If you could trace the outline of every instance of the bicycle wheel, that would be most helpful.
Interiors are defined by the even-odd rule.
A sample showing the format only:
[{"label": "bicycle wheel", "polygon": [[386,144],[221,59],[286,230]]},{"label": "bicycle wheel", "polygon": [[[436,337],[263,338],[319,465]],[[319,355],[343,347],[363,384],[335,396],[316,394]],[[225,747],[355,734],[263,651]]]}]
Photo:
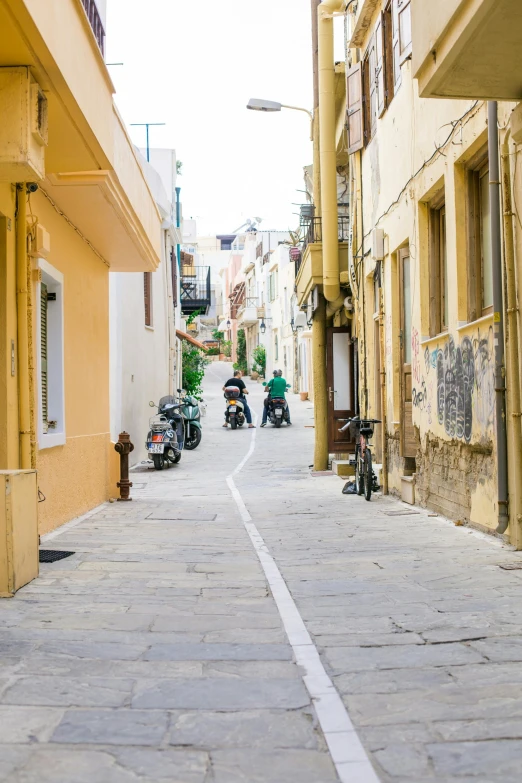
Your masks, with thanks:
[{"label": "bicycle wheel", "polygon": [[372,488],[372,458],[371,451],[367,448],[365,453],[364,464],[364,490],[365,498],[368,502],[371,500]]},{"label": "bicycle wheel", "polygon": [[355,482],[356,490],[358,495],[362,495],[364,492],[364,477],[363,473],[361,469],[361,462],[360,451],[359,446],[356,446],[355,461],[356,465],[355,470]]}]

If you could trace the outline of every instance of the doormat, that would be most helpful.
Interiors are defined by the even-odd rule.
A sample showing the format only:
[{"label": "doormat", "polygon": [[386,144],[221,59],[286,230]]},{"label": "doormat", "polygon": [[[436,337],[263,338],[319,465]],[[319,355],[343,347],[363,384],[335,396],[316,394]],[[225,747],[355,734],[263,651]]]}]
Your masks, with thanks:
[{"label": "doormat", "polygon": [[385,515],[390,516],[418,515],[420,512],[416,511],[404,510],[402,511],[385,511],[381,512]]},{"label": "doormat", "polygon": [[329,470],[325,470],[327,471],[311,471],[311,476],[314,477],[327,476],[331,476],[335,475],[333,471]]},{"label": "doormat", "polygon": [[39,549],[39,563],[51,563],[68,557],[76,553],[72,551],[51,550]]},{"label": "doormat", "polygon": [[499,567],[504,570],[522,570],[522,563],[509,563],[505,564],[500,564]]}]

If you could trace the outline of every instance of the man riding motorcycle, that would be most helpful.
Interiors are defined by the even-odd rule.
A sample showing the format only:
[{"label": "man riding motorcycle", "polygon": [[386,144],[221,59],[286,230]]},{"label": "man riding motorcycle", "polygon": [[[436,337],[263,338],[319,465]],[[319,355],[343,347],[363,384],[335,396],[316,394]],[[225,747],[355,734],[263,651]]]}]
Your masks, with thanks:
[{"label": "man riding motorcycle", "polygon": [[[264,407],[261,426],[262,427],[266,426],[267,422],[269,408],[272,398],[282,398],[286,400],[287,381],[282,376],[282,370],[273,370],[273,378],[269,381],[265,387],[265,391],[268,395],[264,402]],[[287,424],[291,426],[289,406],[287,401]]]},{"label": "man riding motorcycle", "polygon": [[[255,426],[252,422],[252,418],[250,409],[245,396],[248,392],[245,384],[242,378],[242,372],[238,370],[234,372],[234,377],[228,380],[223,387],[223,392],[227,386],[236,386],[240,391],[240,396],[239,398],[243,404],[245,416],[249,428],[254,428]],[[228,427],[227,421],[223,425],[224,429]]]}]

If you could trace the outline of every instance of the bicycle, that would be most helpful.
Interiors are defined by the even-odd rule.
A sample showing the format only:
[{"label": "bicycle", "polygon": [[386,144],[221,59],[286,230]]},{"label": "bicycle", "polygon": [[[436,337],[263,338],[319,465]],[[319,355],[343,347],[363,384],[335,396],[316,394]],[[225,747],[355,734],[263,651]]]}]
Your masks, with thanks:
[{"label": "bicycle", "polygon": [[356,443],[355,452],[355,484],[357,495],[364,495],[367,501],[371,500],[372,491],[375,491],[377,480],[372,467],[372,456],[369,442],[373,435],[373,425],[381,422],[380,420],[372,419],[361,419],[359,417],[348,420],[348,422],[340,431],[350,428],[351,433],[355,436]]}]

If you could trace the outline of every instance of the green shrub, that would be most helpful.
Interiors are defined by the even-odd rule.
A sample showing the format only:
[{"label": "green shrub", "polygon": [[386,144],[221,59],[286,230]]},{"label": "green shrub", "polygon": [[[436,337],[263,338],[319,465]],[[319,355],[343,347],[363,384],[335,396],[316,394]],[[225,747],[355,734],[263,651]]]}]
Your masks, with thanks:
[{"label": "green shrub", "polygon": [[258,345],[253,351],[253,358],[254,362],[252,370],[259,373],[263,377],[265,376],[266,366],[266,353],[264,345]]},{"label": "green shrub", "polygon": [[187,342],[183,340],[182,357],[182,387],[186,390],[187,394],[193,395],[197,400],[201,399],[203,392],[201,385],[205,372],[205,368],[209,363],[209,361],[198,348],[192,346]]},{"label": "green shrub", "polygon": [[243,373],[246,374],[248,371],[246,351],[246,337],[244,329],[239,329],[237,333],[237,360],[234,364],[234,369],[239,370]]}]

